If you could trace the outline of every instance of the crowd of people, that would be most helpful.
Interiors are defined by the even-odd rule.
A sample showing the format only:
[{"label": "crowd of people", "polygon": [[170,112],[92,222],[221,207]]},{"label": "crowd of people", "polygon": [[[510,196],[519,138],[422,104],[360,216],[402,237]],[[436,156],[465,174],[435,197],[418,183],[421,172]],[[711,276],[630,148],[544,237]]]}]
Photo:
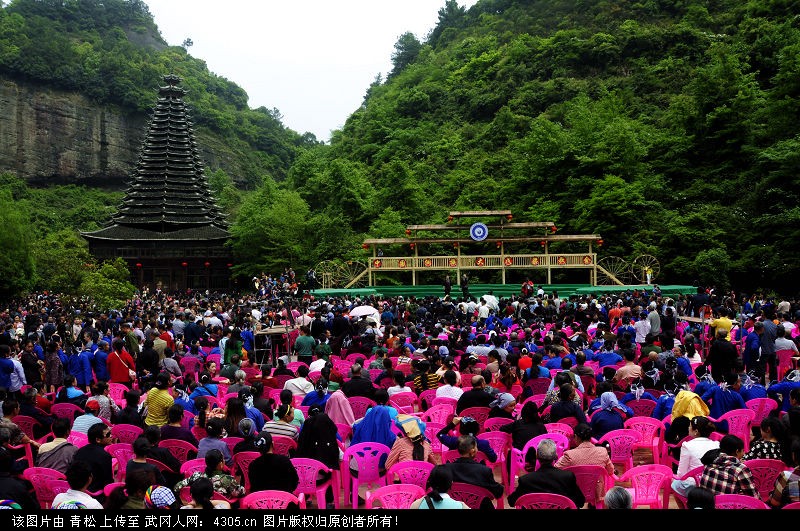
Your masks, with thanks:
[{"label": "crowd of people", "polygon": [[[52,499],[52,508],[231,508],[250,492],[272,489],[295,492],[300,478],[290,458],[312,458],[337,471],[347,446],[364,442],[382,443],[391,450],[379,462],[381,474],[397,463],[411,460],[432,462],[427,495],[415,502],[414,508],[465,508],[447,494],[453,481],[481,486],[512,504],[528,492],[565,494],[579,508],[588,502],[568,467],[596,463],[615,473],[607,448],[596,443],[637,413],[631,407],[652,400],[649,416],[670,419],[666,439],[675,446],[676,478],[697,466],[706,466],[699,479],[675,479],[674,490],[701,500],[703,492],[757,494],[744,461],[751,458],[780,459],[787,465],[766,502],[777,507],[800,499],[800,433],[800,373],[781,363],[785,350],[797,357],[800,326],[800,302],[698,288],[696,294],[670,298],[653,289],[564,297],[526,282],[519,296],[403,297],[319,297],[297,290],[294,271],[254,278],[254,292],[230,294],[144,292],[119,309],[95,308],[89,302],[43,293],[12,301],[0,313],[0,387],[3,414],[0,425],[0,496],[27,508],[39,507],[34,487],[21,476],[32,465],[63,472],[70,489]],[[496,451],[486,439],[478,437],[484,422],[461,413],[470,407],[489,408],[488,419],[507,419],[499,429],[510,435],[512,447],[521,451],[532,438],[547,434],[546,423],[562,422],[574,427],[570,448],[562,453],[547,437],[525,455],[526,465],[511,493],[495,477]],[[775,408],[745,440],[715,420],[753,398],[774,398]],[[410,413],[395,403],[399,394],[452,399],[454,409],[438,432],[428,433],[422,414],[432,402]],[[130,443],[131,459],[112,465],[113,426],[134,425],[142,431]],[[203,468],[184,475],[181,462],[159,442],[176,439],[192,445],[192,457],[205,460]],[[54,404],[73,403],[80,412],[70,419],[52,414]],[[446,464],[432,448],[432,439],[460,455]],[[612,489],[605,494],[609,506],[627,506],[624,494]],[[286,337],[270,342],[261,330],[285,325]],[[353,396],[369,399],[371,407],[357,416],[351,403]],[[259,457],[240,467],[237,455],[255,451]],[[289,452],[276,447],[276,437],[296,442]],[[17,425],[17,416],[36,419],[33,427]],[[375,310],[354,318],[349,311],[366,306]],[[325,507],[334,506],[333,490],[327,491]],[[83,445],[71,442],[76,433],[86,438]],[[707,438],[715,431],[726,435],[717,440]]]}]

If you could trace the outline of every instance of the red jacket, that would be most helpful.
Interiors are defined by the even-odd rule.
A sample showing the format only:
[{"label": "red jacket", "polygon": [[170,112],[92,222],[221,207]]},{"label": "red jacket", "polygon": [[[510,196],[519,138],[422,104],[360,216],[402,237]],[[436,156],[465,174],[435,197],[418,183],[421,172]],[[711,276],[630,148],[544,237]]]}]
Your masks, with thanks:
[{"label": "red jacket", "polygon": [[123,349],[122,352],[117,355],[116,351],[112,351],[107,358],[107,366],[110,377],[110,382],[115,383],[129,384],[131,381],[128,371],[131,370],[136,370],[134,361],[128,352]]}]

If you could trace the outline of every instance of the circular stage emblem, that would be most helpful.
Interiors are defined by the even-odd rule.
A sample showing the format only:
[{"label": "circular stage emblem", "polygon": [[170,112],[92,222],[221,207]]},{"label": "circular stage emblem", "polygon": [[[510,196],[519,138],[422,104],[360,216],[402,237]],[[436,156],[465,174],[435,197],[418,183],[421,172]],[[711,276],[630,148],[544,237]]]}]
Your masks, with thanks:
[{"label": "circular stage emblem", "polygon": [[398,262],[398,266],[401,268],[406,268],[407,266],[407,261],[404,259],[400,259]]},{"label": "circular stage emblem", "polygon": [[488,227],[483,223],[477,222],[472,224],[470,228],[470,237],[475,241],[481,241],[485,240],[488,235]]},{"label": "circular stage emblem", "polygon": [[560,265],[566,265],[567,263],[567,261],[565,257],[563,256],[559,256],[557,259],[557,264]]},{"label": "circular stage emblem", "polygon": [[541,261],[539,257],[532,257],[530,261],[531,265],[536,266],[540,265]]},{"label": "circular stage emblem", "polygon": [[475,266],[481,267],[485,266],[485,259],[482,257],[477,257],[475,260]]},{"label": "circular stage emblem", "polygon": [[504,260],[504,265],[507,267],[513,265],[513,259],[510,257],[505,257]]},{"label": "circular stage emblem", "polygon": [[450,258],[448,261],[448,266],[452,268],[456,267],[457,265],[457,259],[455,258]]},{"label": "circular stage emblem", "polygon": [[584,265],[591,265],[592,263],[592,259],[589,255],[583,257],[582,261]]},{"label": "circular stage emblem", "polygon": [[432,267],[433,263],[431,258],[425,258],[423,262],[424,267]]},{"label": "circular stage emblem", "polygon": [[378,259],[374,259],[376,260],[373,260],[373,268],[381,268],[382,266],[382,260]]}]

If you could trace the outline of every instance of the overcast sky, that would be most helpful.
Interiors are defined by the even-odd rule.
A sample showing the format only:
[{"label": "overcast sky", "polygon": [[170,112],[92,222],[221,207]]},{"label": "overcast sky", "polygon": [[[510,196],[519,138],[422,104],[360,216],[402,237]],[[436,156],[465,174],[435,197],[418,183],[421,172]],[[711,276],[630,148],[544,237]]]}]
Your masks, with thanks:
[{"label": "overcast sky", "polygon": [[[399,36],[409,30],[422,41],[438,20],[438,10],[444,6],[444,0],[145,0],[163,37],[171,45],[180,45],[188,37],[194,42],[188,50],[191,55],[205,61],[210,71],[238,84],[248,93],[250,107],[276,108],[282,113],[284,125],[300,133],[311,132],[320,140],[328,141],[332,130],[340,129],[349,115],[359,107],[370,84],[380,72],[384,78],[391,69],[391,56]],[[458,4],[469,7],[478,0],[458,0]]]}]

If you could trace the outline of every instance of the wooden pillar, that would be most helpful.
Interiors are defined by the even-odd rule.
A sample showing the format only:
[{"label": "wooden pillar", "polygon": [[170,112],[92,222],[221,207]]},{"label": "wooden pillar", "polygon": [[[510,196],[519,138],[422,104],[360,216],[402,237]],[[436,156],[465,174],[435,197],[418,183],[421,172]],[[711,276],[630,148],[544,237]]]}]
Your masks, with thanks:
[{"label": "wooden pillar", "polygon": [[416,286],[416,272],[418,260],[418,250],[416,242],[414,245],[414,254],[412,272],[412,286]]},{"label": "wooden pillar", "polygon": [[547,266],[547,284],[550,285],[552,284],[551,271],[552,273],[549,254],[549,242],[545,241],[545,258]]},{"label": "wooden pillar", "polygon": [[505,242],[501,241],[500,252],[501,256],[502,272],[502,284],[506,285],[506,273],[505,258],[504,243]]}]

